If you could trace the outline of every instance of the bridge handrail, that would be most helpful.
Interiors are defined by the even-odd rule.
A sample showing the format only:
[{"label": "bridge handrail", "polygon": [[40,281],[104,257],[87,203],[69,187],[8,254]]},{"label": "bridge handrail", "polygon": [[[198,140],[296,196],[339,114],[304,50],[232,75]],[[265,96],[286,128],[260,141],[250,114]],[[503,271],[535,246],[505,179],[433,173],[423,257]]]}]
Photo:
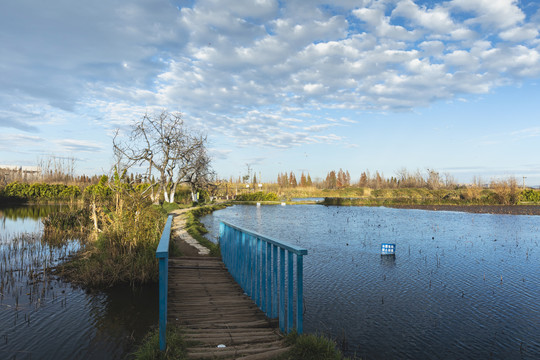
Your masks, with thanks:
[{"label": "bridge handrail", "polygon": [[159,260],[159,338],[160,350],[164,351],[166,347],[166,334],[167,312],[167,300],[168,278],[168,267],[169,247],[172,223],[173,215],[169,215],[162,234],[160,241],[156,250],[156,256]]},{"label": "bridge handrail", "polygon": [[[243,289],[269,318],[279,318],[280,331],[289,333],[293,329],[294,315],[294,255],[296,255],[296,332],[303,333],[303,256],[308,254],[306,249],[271,238],[223,221],[220,224],[219,242],[223,261],[231,274]],[[272,292],[272,283],[275,288]],[[284,270],[287,264],[287,271]],[[284,291],[287,286],[287,293]]]}]

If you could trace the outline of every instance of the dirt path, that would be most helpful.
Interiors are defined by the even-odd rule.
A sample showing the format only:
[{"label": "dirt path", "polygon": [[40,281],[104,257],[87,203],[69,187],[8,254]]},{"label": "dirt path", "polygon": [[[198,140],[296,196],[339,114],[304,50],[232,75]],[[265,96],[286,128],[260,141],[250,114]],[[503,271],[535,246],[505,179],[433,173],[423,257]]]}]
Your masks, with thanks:
[{"label": "dirt path", "polygon": [[173,240],[176,244],[180,251],[183,256],[191,257],[196,256],[209,256],[210,250],[200,244],[185,230],[186,222],[185,215],[191,208],[186,209],[178,209],[171,212],[173,215],[172,232]]}]

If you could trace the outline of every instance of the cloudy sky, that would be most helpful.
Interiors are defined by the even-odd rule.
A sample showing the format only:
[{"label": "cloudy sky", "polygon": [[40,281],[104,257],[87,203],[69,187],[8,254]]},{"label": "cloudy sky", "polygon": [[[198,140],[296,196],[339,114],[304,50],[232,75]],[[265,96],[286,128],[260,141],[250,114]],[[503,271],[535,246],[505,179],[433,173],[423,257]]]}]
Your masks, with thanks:
[{"label": "cloudy sky", "polygon": [[309,171],[313,178],[324,177],[329,170],[348,169],[355,181],[364,170],[383,172],[388,178],[404,167],[411,171],[431,169],[452,173],[459,181],[468,182],[474,174],[488,180],[495,176],[526,176],[529,185],[540,185],[540,4],[535,0],[458,0],[444,1],[380,0],[290,1],[256,0],[247,1],[117,0],[2,0],[0,7],[0,164],[35,165],[40,157],[51,155],[77,158],[77,172],[86,174],[107,173],[113,162],[111,136],[116,128],[125,129],[144,114],[164,109],[183,112],[187,125],[208,133],[215,169],[223,177],[244,175],[247,163],[267,181],[276,179],[277,172]]}]

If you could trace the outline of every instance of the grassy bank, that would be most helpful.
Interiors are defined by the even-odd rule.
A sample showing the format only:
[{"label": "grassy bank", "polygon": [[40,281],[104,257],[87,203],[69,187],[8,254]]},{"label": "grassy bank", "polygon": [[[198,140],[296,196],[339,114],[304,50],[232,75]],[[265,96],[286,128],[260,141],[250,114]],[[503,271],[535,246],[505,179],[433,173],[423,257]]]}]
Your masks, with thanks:
[{"label": "grassy bank", "polygon": [[310,334],[305,334],[299,335],[294,332],[286,336],[286,342],[291,348],[288,352],[279,357],[275,360],[293,360],[298,359],[305,360],[309,359],[318,360],[347,360],[348,358],[343,356],[342,352],[338,348],[336,342],[329,338],[322,335]]},{"label": "grassy bank", "polygon": [[530,190],[521,191],[514,189],[461,188],[452,190],[446,189],[431,190],[424,188],[405,188],[401,189],[382,189],[369,191],[369,195],[361,197],[348,197],[344,196],[334,197],[326,196],[323,205],[341,205],[345,206],[356,205],[381,206],[404,205],[457,205],[461,206],[476,205],[506,205],[533,204],[540,198],[536,191]]},{"label": "grassy bank", "polygon": [[167,344],[166,350],[162,352],[159,348],[159,331],[157,328],[149,332],[137,350],[137,351],[132,354],[134,359],[141,360],[180,360],[187,359],[187,354],[186,349],[188,344],[182,335],[182,332],[180,328],[172,325],[168,325],[166,334]]},{"label": "grassy bank", "polygon": [[[294,332],[286,336],[285,343],[291,349],[283,354],[274,358],[274,360],[346,360],[350,358],[344,357],[334,341],[321,335],[305,334],[299,335]],[[170,325],[167,329],[167,348],[163,353],[159,349],[159,333],[157,329],[152,330],[145,338],[140,346],[133,356],[136,360],[149,360],[153,359],[168,360],[183,360],[188,358],[186,350],[189,344],[182,335],[182,328]]]},{"label": "grassy bank", "polygon": [[143,209],[135,210],[126,209],[114,222],[104,227],[98,232],[87,232],[88,239],[83,250],[72,259],[53,269],[55,274],[62,277],[71,282],[90,288],[101,288],[108,287],[123,283],[127,283],[132,285],[156,282],[158,275],[158,268],[155,253],[165,222],[165,218],[161,212],[150,206]]}]

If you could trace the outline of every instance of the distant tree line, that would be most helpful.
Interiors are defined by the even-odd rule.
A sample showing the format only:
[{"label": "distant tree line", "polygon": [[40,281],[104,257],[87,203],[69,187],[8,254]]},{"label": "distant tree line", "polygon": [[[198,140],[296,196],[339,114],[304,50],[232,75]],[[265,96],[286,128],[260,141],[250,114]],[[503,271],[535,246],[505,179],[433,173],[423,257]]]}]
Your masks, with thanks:
[{"label": "distant tree line", "polygon": [[300,178],[300,182],[298,182],[295,174],[291,171],[288,175],[286,172],[278,174],[277,183],[280,187],[285,188],[294,188],[299,186],[304,187],[309,187],[314,186],[309,172],[306,176],[302,171]]}]

